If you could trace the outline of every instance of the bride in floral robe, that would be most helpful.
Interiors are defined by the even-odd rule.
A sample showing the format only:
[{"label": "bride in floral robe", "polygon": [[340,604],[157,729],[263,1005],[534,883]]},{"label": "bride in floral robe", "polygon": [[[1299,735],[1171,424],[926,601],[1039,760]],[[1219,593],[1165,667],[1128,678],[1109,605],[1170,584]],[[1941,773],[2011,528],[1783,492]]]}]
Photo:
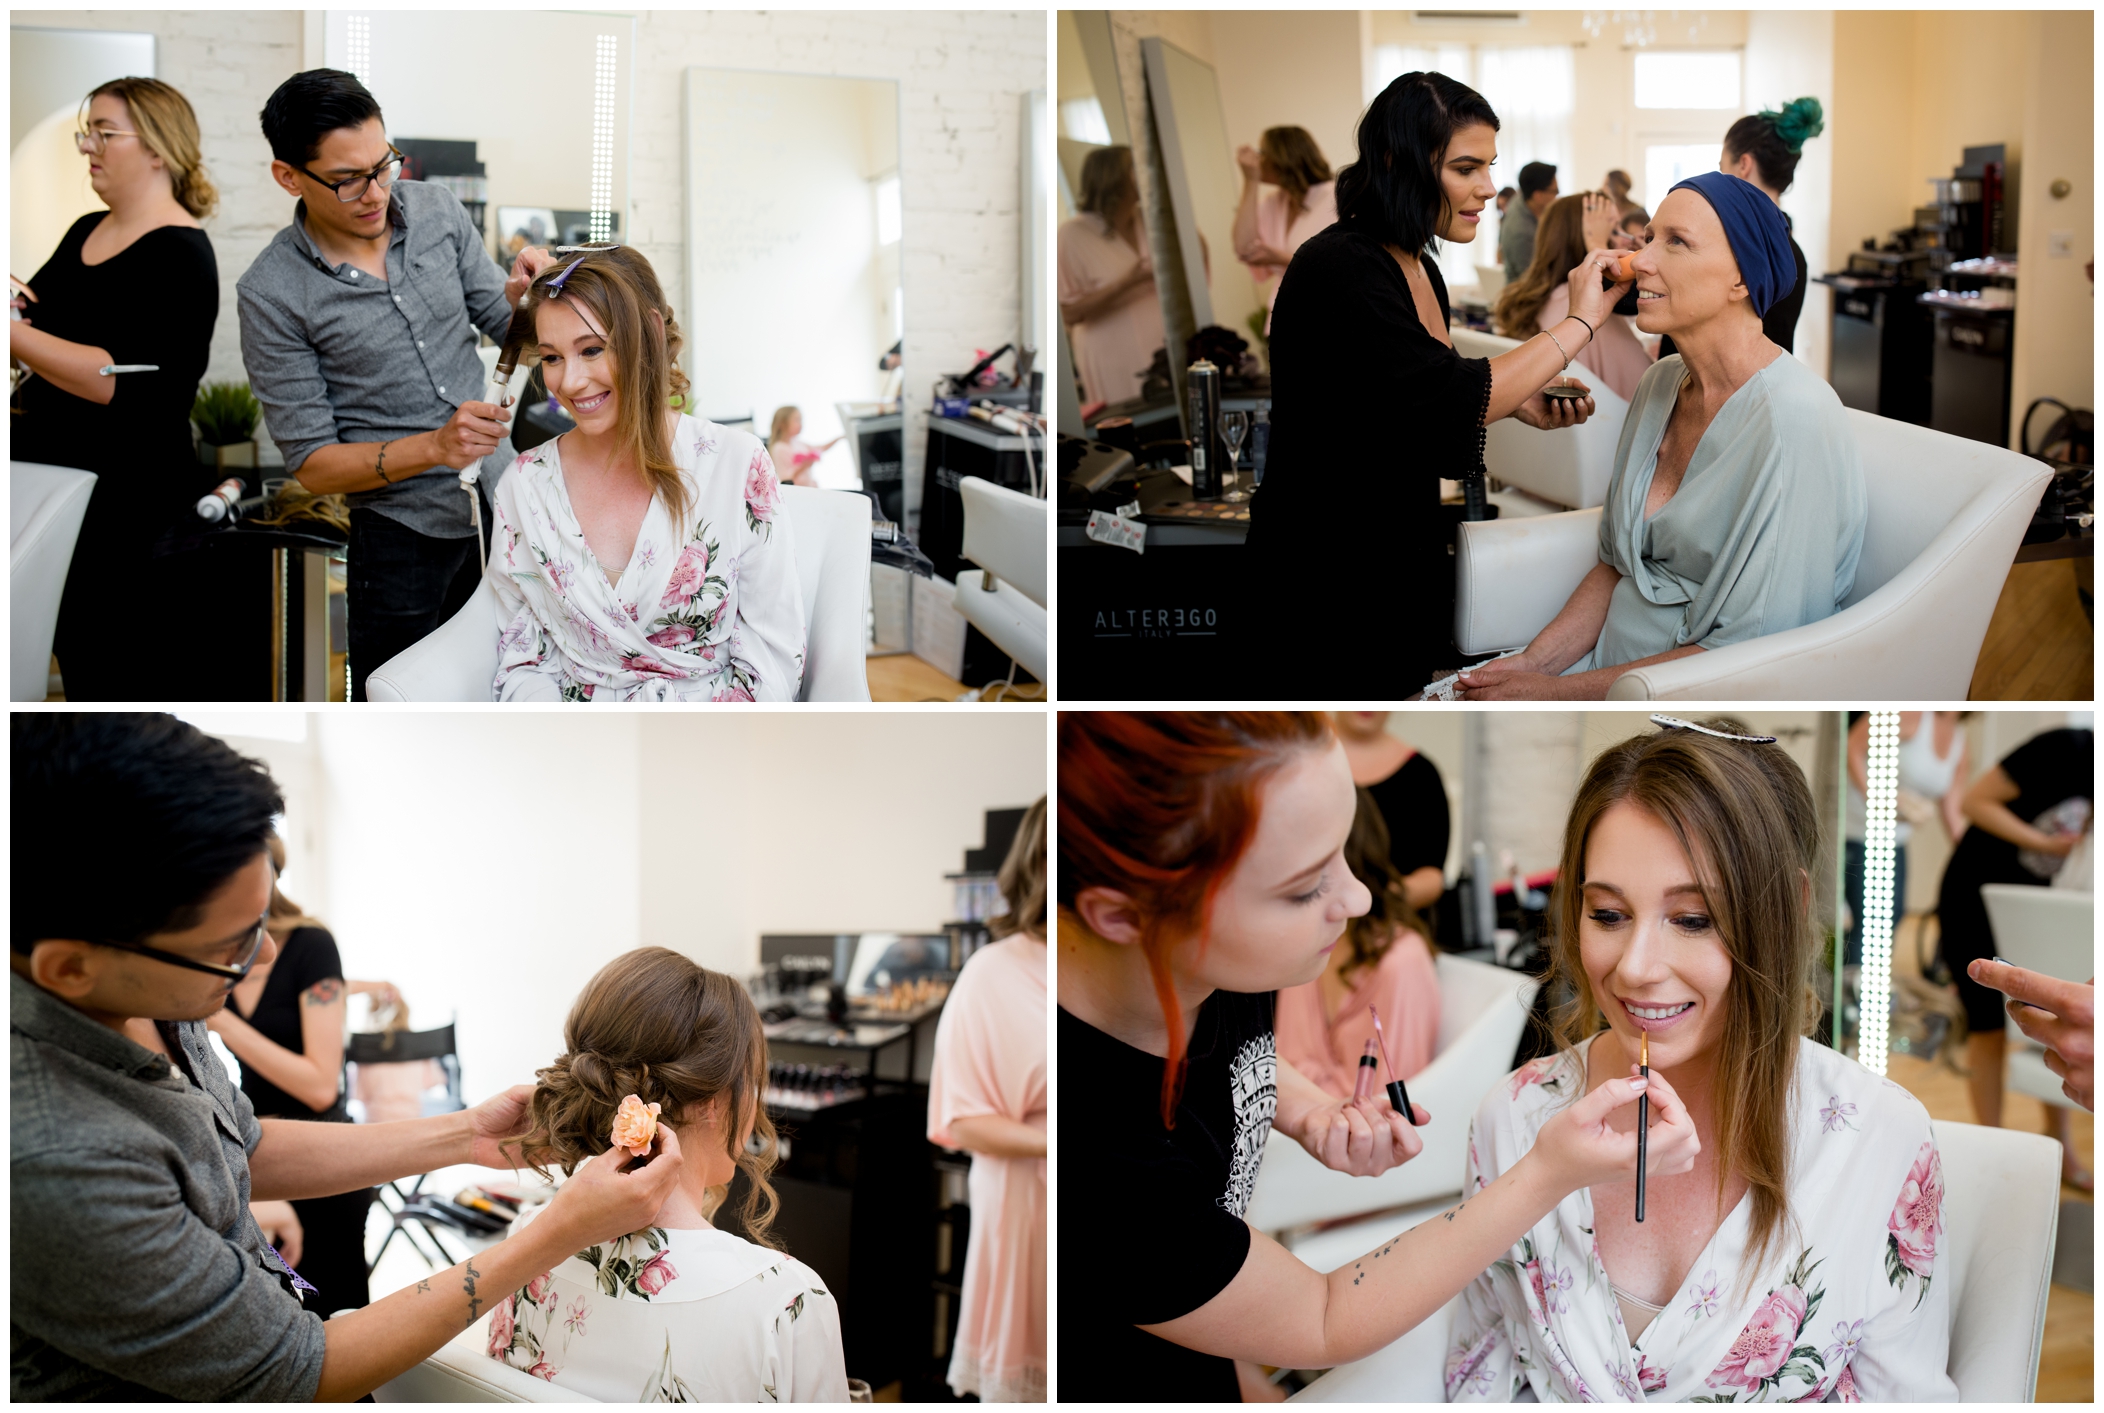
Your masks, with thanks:
[{"label": "bride in floral robe", "polygon": [[[1943,1180],[1928,1114],[1907,1091],[1809,1038],[1800,1043],[1789,1113],[1791,1166],[1787,1218],[1759,1271],[1743,1270],[1749,1242],[1750,1193],[1726,1218],[1672,1299],[1632,1341],[1596,1245],[1591,1191],[1581,1187],[1464,1291],[1445,1368],[1450,1401],[1560,1401],[1837,1402],[1953,1401],[1958,1394],[1946,1371],[1950,1296],[1941,1249]],[[1584,1062],[1570,1051],[1528,1064],[1494,1089],[1476,1114],[1469,1141],[1468,1192],[1480,1191],[1520,1158],[1550,1115],[1585,1090]]]},{"label": "bride in floral robe", "polygon": [[611,578],[595,557],[571,507],[557,438],[521,455],[497,485],[488,577],[504,608],[494,695],[499,700],[638,701],[795,701],[802,675],[807,634],[790,526],[780,514],[778,480],[763,446],[749,433],[681,414],[671,437],[672,453],[688,486],[689,508],[674,525],[662,496],[653,496],[627,565]]}]

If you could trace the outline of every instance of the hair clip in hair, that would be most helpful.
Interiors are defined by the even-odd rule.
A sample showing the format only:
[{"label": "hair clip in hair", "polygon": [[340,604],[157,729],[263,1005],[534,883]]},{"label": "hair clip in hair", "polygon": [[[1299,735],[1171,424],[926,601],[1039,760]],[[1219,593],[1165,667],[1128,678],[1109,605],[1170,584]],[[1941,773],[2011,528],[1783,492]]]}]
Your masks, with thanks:
[{"label": "hair clip in hair", "polygon": [[550,296],[559,295],[566,280],[584,261],[586,256],[580,255],[543,287],[544,294]]},{"label": "hair clip in hair", "polygon": [[1650,721],[1662,727],[1690,730],[1719,739],[1759,744],[1776,744],[1779,738],[1771,736],[1742,735],[1720,731],[1679,718],[1661,714],[1651,714]]}]

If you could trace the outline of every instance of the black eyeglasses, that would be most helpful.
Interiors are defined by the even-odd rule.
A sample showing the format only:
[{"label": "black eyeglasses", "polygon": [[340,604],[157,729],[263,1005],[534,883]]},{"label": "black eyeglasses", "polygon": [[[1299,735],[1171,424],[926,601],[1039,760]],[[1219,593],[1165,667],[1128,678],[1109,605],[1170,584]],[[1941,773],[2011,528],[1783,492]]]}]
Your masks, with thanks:
[{"label": "black eyeglasses", "polygon": [[175,966],[203,972],[237,983],[246,977],[253,968],[267,934],[267,917],[259,920],[247,950],[236,964],[230,965],[203,962],[136,942],[110,942],[103,944]]},{"label": "black eyeglasses", "polygon": [[318,184],[331,190],[339,203],[347,204],[361,200],[366,196],[371,185],[377,184],[383,192],[389,190],[399,176],[405,156],[390,145],[391,157],[369,172],[352,176],[335,182],[326,181],[303,166],[294,168]]}]

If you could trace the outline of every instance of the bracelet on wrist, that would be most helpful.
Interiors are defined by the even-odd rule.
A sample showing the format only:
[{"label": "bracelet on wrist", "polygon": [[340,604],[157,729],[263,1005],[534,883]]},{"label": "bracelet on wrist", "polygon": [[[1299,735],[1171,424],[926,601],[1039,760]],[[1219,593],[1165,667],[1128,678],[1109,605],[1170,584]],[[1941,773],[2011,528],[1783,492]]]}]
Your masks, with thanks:
[{"label": "bracelet on wrist", "polygon": [[1567,318],[1578,322],[1587,329],[1589,343],[1595,337],[1596,333],[1594,327],[1580,316],[1568,313]]}]

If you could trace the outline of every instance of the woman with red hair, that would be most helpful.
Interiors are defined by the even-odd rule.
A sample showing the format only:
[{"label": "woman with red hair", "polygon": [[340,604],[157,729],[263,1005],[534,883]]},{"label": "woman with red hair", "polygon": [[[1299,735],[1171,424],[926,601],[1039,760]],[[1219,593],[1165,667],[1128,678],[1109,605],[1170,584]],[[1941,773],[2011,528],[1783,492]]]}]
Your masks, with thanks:
[{"label": "woman with red hair", "polygon": [[[1319,977],[1350,919],[1368,911],[1371,897],[1343,862],[1356,803],[1346,755],[1320,713],[1060,713],[1059,722],[1058,1023],[1062,1177],[1070,1197],[1062,1262],[1060,1393],[1068,1400],[1239,1400],[1236,1363],[1320,1369],[1365,1357],[1439,1309],[1572,1190],[1634,1176],[1637,1140],[1608,1121],[1646,1089],[1633,1070],[1561,1112],[1520,1165],[1437,1220],[1420,1225],[1324,1276],[1243,1220],[1272,1128],[1290,1135],[1329,1168],[1375,1176],[1423,1150],[1412,1125],[1434,1121],[1420,1105],[1408,1119],[1385,1101],[1332,1098],[1278,1057],[1272,1026],[1276,991]],[[1653,1076],[1650,1172],[1686,1172],[1699,1147],[1676,1094]]]}]

